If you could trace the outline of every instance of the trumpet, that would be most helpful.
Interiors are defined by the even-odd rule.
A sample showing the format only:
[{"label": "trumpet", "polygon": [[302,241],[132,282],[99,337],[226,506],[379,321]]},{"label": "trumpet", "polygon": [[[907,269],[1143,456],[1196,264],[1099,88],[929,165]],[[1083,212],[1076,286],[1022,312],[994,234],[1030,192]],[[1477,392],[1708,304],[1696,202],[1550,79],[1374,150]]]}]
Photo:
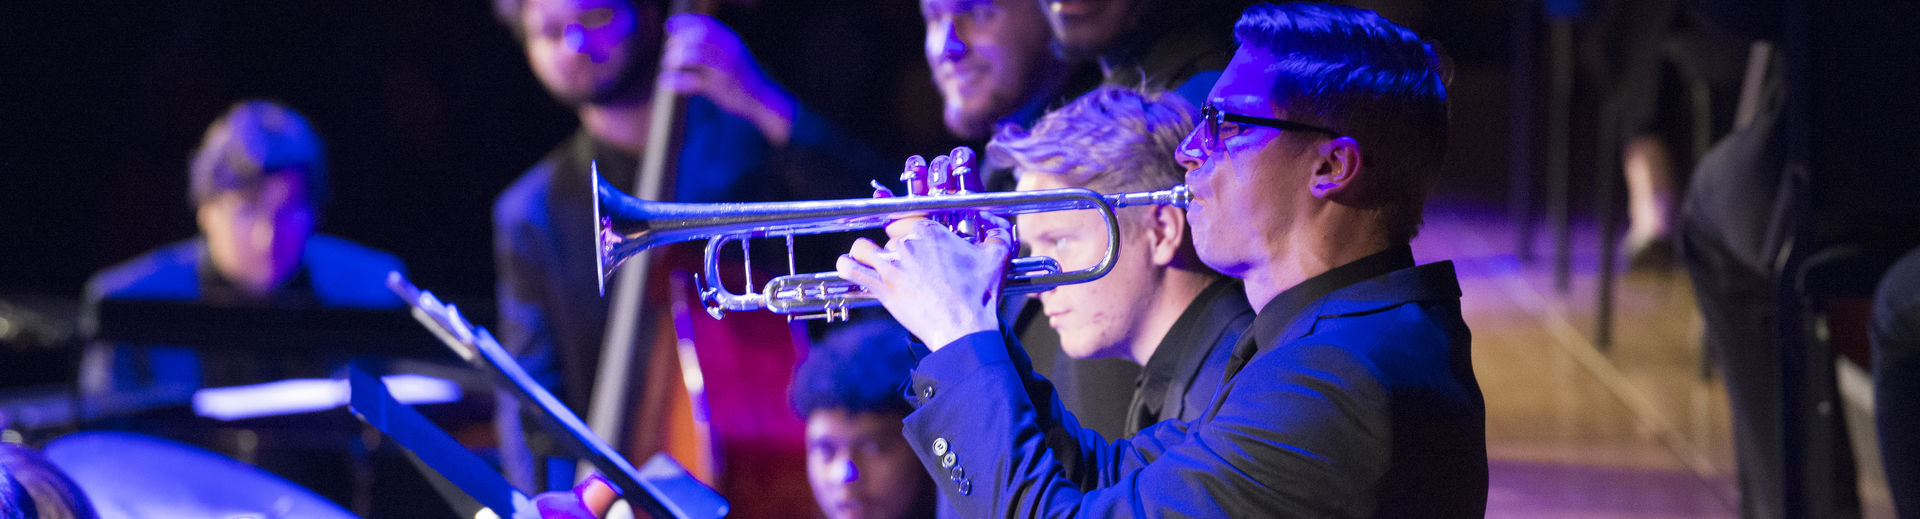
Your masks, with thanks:
[{"label": "trumpet", "polygon": [[[836,272],[793,274],[773,278],[758,292],[732,293],[720,283],[719,255],[728,243],[763,238],[786,238],[789,272],[793,272],[793,236],[877,229],[898,218],[925,216],[944,222],[968,222],[972,213],[987,212],[1003,216],[1065,210],[1099,210],[1106,228],[1108,248],[1100,263],[1080,270],[1063,271],[1056,260],[1042,256],[1012,258],[1002,288],[1002,294],[1042,292],[1057,286],[1092,281],[1111,271],[1118,254],[1119,230],[1113,209],[1150,204],[1186,207],[1192,196],[1184,185],[1158,191],[1104,195],[1082,188],[928,196],[784,202],[694,204],[647,201],[622,193],[594,172],[597,203],[593,214],[598,227],[597,265],[602,295],[612,273],[629,258],[655,246],[705,239],[704,276],[695,275],[695,283],[705,309],[717,319],[729,311],[767,310],[796,319],[846,320],[850,309],[879,303],[865,288],[840,278]],[[745,283],[750,290],[753,285],[750,269]]]}]

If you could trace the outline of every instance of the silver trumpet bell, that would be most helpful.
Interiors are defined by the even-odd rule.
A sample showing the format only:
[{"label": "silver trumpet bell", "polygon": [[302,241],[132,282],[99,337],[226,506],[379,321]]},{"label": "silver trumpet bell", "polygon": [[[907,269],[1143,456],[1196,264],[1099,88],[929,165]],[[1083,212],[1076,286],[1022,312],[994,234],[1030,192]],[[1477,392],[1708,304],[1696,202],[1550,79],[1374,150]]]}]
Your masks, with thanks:
[{"label": "silver trumpet bell", "polygon": [[[1148,204],[1185,207],[1193,196],[1184,185],[1161,191],[1107,195],[1080,188],[950,195],[810,201],[700,204],[657,202],[638,199],[614,188],[595,172],[598,270],[602,295],[613,271],[631,257],[655,246],[707,239],[703,276],[695,276],[703,306],[717,319],[727,311],[768,310],[797,319],[845,320],[850,309],[879,303],[865,288],[840,278],[836,272],[791,274],[774,278],[756,293],[730,293],[719,281],[719,253],[728,242],[760,238],[787,238],[789,273],[793,264],[792,236],[877,229],[897,219],[924,215],[942,222],[967,222],[976,211],[1004,216],[1053,211],[1093,209],[1101,212],[1108,235],[1108,249],[1101,262],[1088,268],[1063,272],[1055,259],[1038,256],[1011,259],[1002,294],[1041,292],[1057,286],[1095,280],[1109,272],[1117,259],[1119,230],[1113,209]],[[750,289],[753,284],[749,271],[746,283]]]}]

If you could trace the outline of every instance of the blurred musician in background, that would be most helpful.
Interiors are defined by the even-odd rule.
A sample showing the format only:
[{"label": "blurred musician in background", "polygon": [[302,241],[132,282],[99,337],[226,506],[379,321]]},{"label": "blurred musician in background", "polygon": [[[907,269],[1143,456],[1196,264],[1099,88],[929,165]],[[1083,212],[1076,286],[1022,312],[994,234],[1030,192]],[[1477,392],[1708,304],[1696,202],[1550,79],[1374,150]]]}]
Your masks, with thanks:
[{"label": "blurred musician in background", "polygon": [[[1069,76],[1083,68],[1072,65],[1049,51],[1050,33],[1040,6],[1031,0],[920,0],[925,27],[925,55],[933,80],[943,99],[943,124],[952,135],[969,140],[988,138],[998,125],[1028,125],[1058,100],[1075,92],[1069,88]],[[990,190],[1000,190],[990,178],[986,184]]]},{"label": "blurred musician in background", "polygon": [[[1031,0],[921,0],[921,11],[926,24],[925,54],[932,78],[943,99],[943,123],[951,134],[970,141],[988,138],[998,127],[1031,125],[1041,114],[1100,83],[1099,73],[1089,60],[1067,61],[1051,51],[1051,34],[1039,4]],[[1111,434],[1121,433],[1127,412],[1126,401],[1113,396],[1129,393],[1139,368],[1118,359],[1079,359],[1061,353],[1059,337],[1048,324],[1037,302],[1025,298],[1009,302],[1009,310],[1019,312],[1016,328],[1040,372],[1056,382],[1068,407],[1078,413],[1086,426]],[[977,171],[988,191],[1007,191],[1016,188],[1010,165],[989,153]]]},{"label": "blurred musician in background", "polygon": [[[690,96],[685,111],[683,136],[667,193],[673,201],[697,203],[852,197],[861,195],[870,179],[849,172],[882,172],[877,155],[804,106],[764,73],[737,35],[713,18],[691,14],[665,19],[665,2],[656,0],[511,0],[496,3],[499,17],[522,42],[531,69],[553,97],[576,112],[582,127],[499,195],[494,211],[500,342],[572,409],[586,410],[601,355],[610,298],[599,297],[591,219],[595,197],[589,181],[589,164],[596,164],[604,179],[626,192],[636,192],[636,172],[646,144],[653,89],[659,84]],[[523,445],[514,400],[502,397],[499,415],[503,446]],[[531,458],[507,448],[502,457],[515,483],[532,487]],[[636,357],[648,358],[644,339]]]},{"label": "blurred musician in background", "polygon": [[[1039,0],[1051,33],[1055,57],[1071,63],[1096,62],[1106,84],[1153,90],[1171,90],[1194,107],[1203,105],[1205,95],[1234,51],[1231,30],[1234,18],[1251,0]],[[1075,412],[1083,425],[1112,437],[1126,431],[1131,407],[1121,395],[1132,393],[1141,372],[1137,365],[1115,359],[1074,359],[1072,355],[1061,355],[1060,339],[1037,304],[1028,303],[1021,308],[1013,328],[1039,371],[1053,382],[1067,408]],[[982,169],[990,180],[1009,178],[991,153]],[[1084,90],[1076,79],[1066,88],[1069,98]]]},{"label": "blurred musician in background", "polygon": [[1234,52],[1234,39],[1230,30],[1239,12],[1254,2],[1249,0],[1040,0],[1055,39],[1056,52],[1069,59],[1092,59],[1098,62],[1107,83],[1172,90],[1195,106],[1203,105],[1207,93]]},{"label": "blurred musician in background", "polygon": [[832,519],[868,518],[896,519],[933,517],[936,492],[901,433],[901,420],[912,410],[899,391],[898,381],[905,378],[913,360],[901,346],[907,340],[904,330],[887,320],[870,320],[839,327],[814,349],[796,372],[791,393],[793,408],[806,420],[807,472],[815,498],[825,516]]},{"label": "blurred musician in background", "polygon": [[[315,234],[314,229],[327,198],[327,165],[321,138],[298,112],[266,100],[239,101],[209,127],[190,164],[190,196],[202,235],[156,249],[96,274],[87,284],[83,311],[90,326],[96,326],[99,303],[109,300],[195,302],[208,304],[288,308],[398,308],[402,302],[383,285],[388,272],[402,270],[402,262],[389,254],[331,236]],[[81,388],[90,395],[113,391],[178,391],[181,398],[198,386],[254,383],[299,376],[326,376],[326,365],[318,359],[302,359],[292,355],[283,362],[259,362],[255,355],[204,357],[182,347],[90,346],[82,362]]]},{"label": "blurred musician in background", "polygon": [[[1120,255],[1112,271],[1096,281],[1058,287],[1038,295],[1052,329],[1058,332],[1064,353],[1075,358],[1119,358],[1144,367],[1135,381],[1120,436],[1128,436],[1164,419],[1197,420],[1220,384],[1231,347],[1254,317],[1239,281],[1220,275],[1199,261],[1189,237],[1185,209],[1152,205],[1119,209]],[[1181,183],[1184,172],[1172,152],[1192,129],[1196,109],[1170,93],[1145,93],[1119,86],[1103,86],[1042,117],[1031,129],[1004,128],[989,145],[986,156],[1013,167],[1020,191],[1080,187],[1105,193],[1165,190]],[[1088,210],[1023,214],[1017,220],[1024,242],[1034,255],[1053,257],[1067,270],[1094,265],[1106,251],[1106,236],[1098,215]],[[1084,400],[1121,401],[1117,393],[1082,396]]]}]

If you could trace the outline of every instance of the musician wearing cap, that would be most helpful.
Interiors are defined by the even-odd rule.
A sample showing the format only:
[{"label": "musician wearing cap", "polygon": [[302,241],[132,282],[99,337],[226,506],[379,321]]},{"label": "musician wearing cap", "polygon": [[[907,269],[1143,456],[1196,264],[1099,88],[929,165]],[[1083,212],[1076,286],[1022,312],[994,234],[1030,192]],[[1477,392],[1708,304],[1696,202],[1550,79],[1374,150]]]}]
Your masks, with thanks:
[{"label": "musician wearing cap", "polygon": [[1242,280],[1256,319],[1233,348],[1219,391],[1196,420],[1164,420],[1127,439],[1109,440],[1080,429],[1002,332],[995,310],[1012,241],[1009,229],[990,225],[976,244],[924,219],[890,225],[887,246],[861,241],[839,263],[839,274],[868,288],[923,344],[907,390],[916,410],[905,419],[904,434],[927,470],[962,516],[1477,517],[1484,514],[1487,488],[1484,405],[1470,362],[1470,334],[1460,315],[1459,288],[1450,262],[1415,265],[1410,247],[1447,135],[1446,73],[1433,48],[1411,32],[1366,10],[1317,4],[1261,4],[1246,10],[1233,29],[1240,46],[1209,94],[1202,121],[1177,152],[1194,196],[1187,215],[1198,257],[1210,268]]},{"label": "musician wearing cap", "polygon": [[[1153,205],[1119,209],[1120,255],[1112,271],[1096,281],[1058,287],[1037,294],[1051,327],[1058,332],[1064,353],[1077,359],[1119,358],[1144,367],[1133,386],[1121,435],[1130,435],[1163,419],[1196,420],[1218,388],[1231,347],[1254,316],[1239,282],[1216,273],[1200,261],[1189,238],[1185,209],[1172,206]],[[1042,117],[1031,129],[1004,128],[987,147],[988,159],[1014,166],[1019,191],[1080,187],[1106,193],[1163,190],[1179,185],[1184,171],[1171,152],[1192,129],[1197,110],[1170,93],[1145,93],[1125,87],[1103,86]],[[1106,236],[1096,213],[1087,210],[1022,214],[1016,218],[1024,242],[1035,255],[1055,258],[1067,269],[1094,264],[1106,250]],[[1121,393],[1086,396],[1108,401],[1121,399]]]}]

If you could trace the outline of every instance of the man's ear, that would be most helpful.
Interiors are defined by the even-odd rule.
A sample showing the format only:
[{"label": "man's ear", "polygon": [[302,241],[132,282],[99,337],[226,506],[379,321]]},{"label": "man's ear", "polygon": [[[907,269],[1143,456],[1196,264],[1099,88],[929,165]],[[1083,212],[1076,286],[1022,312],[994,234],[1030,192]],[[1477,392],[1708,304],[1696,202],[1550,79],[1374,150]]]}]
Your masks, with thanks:
[{"label": "man's ear", "polygon": [[1186,213],[1183,208],[1156,205],[1148,207],[1151,211],[1149,218],[1145,221],[1148,243],[1151,249],[1151,258],[1155,266],[1167,266],[1175,262],[1179,255],[1187,234],[1187,222]]},{"label": "man's ear", "polygon": [[1350,192],[1354,183],[1361,174],[1363,157],[1360,144],[1350,136],[1341,136],[1315,145],[1319,161],[1311,178],[1310,191],[1316,198],[1329,200],[1337,198],[1344,192]]}]

